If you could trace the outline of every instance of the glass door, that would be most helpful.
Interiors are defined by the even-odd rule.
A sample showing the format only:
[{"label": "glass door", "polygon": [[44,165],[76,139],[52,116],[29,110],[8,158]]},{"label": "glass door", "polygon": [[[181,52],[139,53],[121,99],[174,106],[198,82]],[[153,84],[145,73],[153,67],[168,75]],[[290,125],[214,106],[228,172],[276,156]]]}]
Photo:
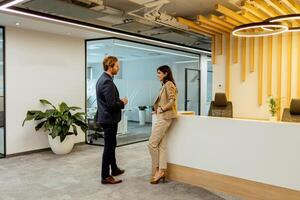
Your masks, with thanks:
[{"label": "glass door", "polygon": [[201,71],[197,69],[195,69],[185,68],[185,111],[193,111],[197,114],[200,115],[200,101],[201,95],[200,97],[201,91],[200,87],[201,81]]}]

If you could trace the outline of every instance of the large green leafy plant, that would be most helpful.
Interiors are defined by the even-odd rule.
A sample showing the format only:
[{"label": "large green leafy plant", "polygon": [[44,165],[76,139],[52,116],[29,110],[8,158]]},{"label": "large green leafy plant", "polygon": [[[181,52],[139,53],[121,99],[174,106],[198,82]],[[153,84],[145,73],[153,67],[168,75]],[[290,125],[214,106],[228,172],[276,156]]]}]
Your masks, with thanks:
[{"label": "large green leafy plant", "polygon": [[51,106],[51,109],[47,109],[46,111],[32,110],[28,110],[26,117],[23,122],[22,126],[24,126],[25,122],[32,120],[38,121],[38,123],[35,127],[36,132],[37,131],[44,127],[44,131],[49,133],[53,139],[56,137],[60,137],[60,141],[63,142],[65,138],[69,135],[77,135],[78,134],[76,126],[80,127],[82,131],[87,132],[88,126],[84,118],[85,113],[81,112],[74,112],[82,108],[76,106],[69,107],[65,102],[60,103],[57,108],[52,104],[48,101],[44,99],[41,99],[40,102],[45,105]]}]

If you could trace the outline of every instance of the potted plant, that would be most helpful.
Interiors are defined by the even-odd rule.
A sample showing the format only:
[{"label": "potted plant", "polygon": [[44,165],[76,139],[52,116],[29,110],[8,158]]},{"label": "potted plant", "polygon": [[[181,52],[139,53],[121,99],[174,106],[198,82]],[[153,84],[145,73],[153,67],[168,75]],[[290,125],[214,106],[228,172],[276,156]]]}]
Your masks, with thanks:
[{"label": "potted plant", "polygon": [[52,104],[48,101],[42,98],[40,101],[43,105],[51,106],[51,108],[44,111],[36,110],[31,110],[27,111],[27,115],[23,122],[22,127],[26,123],[24,122],[32,120],[39,122],[35,127],[36,132],[37,131],[44,127],[44,132],[48,133],[49,144],[52,150],[56,154],[66,154],[72,151],[74,144],[74,140],[73,135],[77,136],[78,134],[77,130],[77,126],[81,128],[82,131],[87,132],[88,126],[84,118],[85,113],[79,112],[74,113],[74,111],[81,109],[80,107],[76,107],[74,106],[70,107],[65,103],[63,102],[59,104],[58,109]]},{"label": "potted plant", "polygon": [[275,99],[272,95],[268,100],[267,104],[268,102],[269,111],[271,115],[269,119],[271,120],[269,121],[277,121],[277,117],[276,115],[279,109],[280,109],[279,107],[279,103],[280,99],[276,98]]}]

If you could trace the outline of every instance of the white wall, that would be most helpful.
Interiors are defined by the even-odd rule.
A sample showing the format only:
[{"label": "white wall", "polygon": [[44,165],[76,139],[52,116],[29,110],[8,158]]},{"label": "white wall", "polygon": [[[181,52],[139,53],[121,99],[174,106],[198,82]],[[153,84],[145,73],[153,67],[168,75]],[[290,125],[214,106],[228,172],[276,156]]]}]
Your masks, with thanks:
[{"label": "white wall", "polygon": [[[41,132],[35,133],[33,122],[29,122],[22,127],[22,122],[28,109],[43,109],[38,100],[42,98],[48,99],[55,104],[64,101],[68,104],[78,106],[84,109],[85,103],[85,67],[84,58],[85,52],[83,39],[28,30],[17,29],[11,27],[7,27],[6,32],[6,111],[7,120],[6,124],[7,146],[7,154],[11,154],[45,148],[49,147],[46,135]],[[77,142],[84,141],[84,135],[82,134],[77,138]]]},{"label": "white wall", "polygon": [[[216,58],[216,64],[213,64],[212,69],[213,67],[213,92],[212,99],[214,99],[214,93],[223,92],[225,92],[226,76],[226,66],[225,53],[222,54],[224,55],[218,55],[217,53],[215,60]],[[226,43],[225,42],[225,38],[223,38],[223,51],[224,53]]]}]

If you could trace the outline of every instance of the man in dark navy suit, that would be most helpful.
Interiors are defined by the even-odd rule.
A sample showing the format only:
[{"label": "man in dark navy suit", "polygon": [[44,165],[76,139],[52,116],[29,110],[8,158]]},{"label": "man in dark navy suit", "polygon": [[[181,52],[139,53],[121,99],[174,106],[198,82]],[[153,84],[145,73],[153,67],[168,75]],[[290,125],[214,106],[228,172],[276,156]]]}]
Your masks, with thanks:
[{"label": "man in dark navy suit", "polygon": [[121,183],[123,180],[117,180],[112,176],[117,176],[124,173],[126,171],[118,168],[116,161],[115,155],[115,151],[117,143],[116,138],[118,126],[118,123],[121,119],[121,111],[125,106],[128,102],[127,98],[120,99],[118,90],[113,81],[113,77],[119,72],[120,66],[117,58],[113,56],[107,56],[103,61],[103,67],[105,72],[103,73],[97,82],[96,86],[97,104],[97,122],[100,123],[104,130],[104,148],[102,162],[102,170],[101,172],[102,184],[114,184]]}]

